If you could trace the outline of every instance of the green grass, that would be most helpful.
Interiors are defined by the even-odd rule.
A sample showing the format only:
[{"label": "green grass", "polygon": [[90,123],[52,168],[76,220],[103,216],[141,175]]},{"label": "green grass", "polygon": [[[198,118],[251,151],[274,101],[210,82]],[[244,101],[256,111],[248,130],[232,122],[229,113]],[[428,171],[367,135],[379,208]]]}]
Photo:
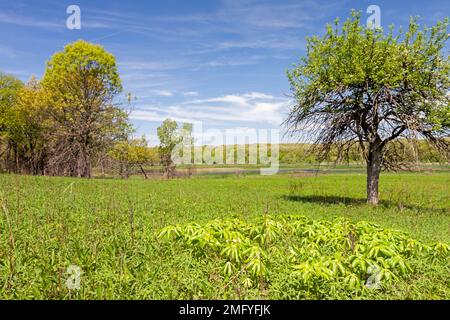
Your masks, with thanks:
[{"label": "green grass", "polygon": [[[226,287],[226,280],[220,275],[220,268],[214,260],[199,258],[191,249],[176,244],[169,246],[156,237],[160,230],[167,225],[195,222],[204,223],[217,218],[238,218],[246,222],[267,213],[272,216],[301,214],[313,219],[331,219],[335,217],[346,217],[354,222],[366,220],[387,228],[405,231],[412,237],[426,243],[439,242],[450,243],[450,173],[434,173],[430,174],[384,174],[381,178],[381,204],[376,208],[365,204],[365,176],[357,174],[336,174],[313,176],[300,176],[282,175],[270,177],[256,176],[208,176],[167,181],[132,179],[127,181],[111,179],[82,180],[78,179],[0,175],[0,299],[23,298],[133,299],[238,298],[287,298],[276,293],[283,279],[276,280],[266,287],[243,292],[238,288]],[[361,295],[332,296],[328,298],[391,298],[400,299],[423,298],[427,299],[450,298],[449,265],[430,264],[424,261],[416,266],[416,271],[412,276],[392,287]],[[73,264],[80,266],[83,272],[80,290],[68,291],[65,285],[67,267]]]}]

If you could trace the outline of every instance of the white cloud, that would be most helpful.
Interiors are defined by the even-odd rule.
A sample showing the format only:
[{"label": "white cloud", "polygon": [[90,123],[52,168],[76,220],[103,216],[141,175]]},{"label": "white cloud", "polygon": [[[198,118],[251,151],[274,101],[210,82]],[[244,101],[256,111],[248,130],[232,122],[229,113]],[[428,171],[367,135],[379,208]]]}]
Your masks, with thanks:
[{"label": "white cloud", "polygon": [[248,99],[246,97],[237,95],[224,95],[226,96],[222,96],[208,99],[199,100],[187,101],[182,104],[195,105],[213,103],[218,103],[229,104],[237,106],[245,106],[247,102]]},{"label": "white cloud", "polygon": [[288,109],[289,100],[285,98],[272,97],[274,96],[257,92],[227,95],[205,99],[201,99],[186,101],[176,105],[164,106],[143,106],[139,108],[131,114],[131,118],[143,120],[155,121],[159,121],[168,117],[182,121],[192,122],[201,121],[208,123],[217,123],[226,124],[226,122],[240,123],[244,122],[255,123],[270,125],[280,125],[283,120],[284,112]]},{"label": "white cloud", "polygon": [[252,92],[250,93],[244,94],[243,96],[250,99],[273,99],[275,98],[271,95],[266,94],[258,92]]},{"label": "white cloud", "polygon": [[156,121],[161,121],[166,118],[165,117],[160,115],[158,112],[156,112],[148,110],[133,110],[130,116],[133,119],[137,120]]},{"label": "white cloud", "polygon": [[183,95],[187,97],[194,97],[199,96],[199,93],[196,91],[189,91],[185,92],[182,92]]},{"label": "white cloud", "polygon": [[152,92],[155,94],[159,96],[166,97],[172,97],[173,95],[173,93],[171,91],[167,90],[153,90]]}]

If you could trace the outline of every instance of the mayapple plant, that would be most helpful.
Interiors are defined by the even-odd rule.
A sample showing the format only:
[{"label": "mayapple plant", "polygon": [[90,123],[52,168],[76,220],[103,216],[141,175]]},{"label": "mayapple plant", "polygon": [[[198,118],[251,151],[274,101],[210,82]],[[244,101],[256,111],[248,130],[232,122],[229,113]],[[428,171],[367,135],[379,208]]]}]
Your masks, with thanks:
[{"label": "mayapple plant", "polygon": [[222,264],[222,275],[227,279],[239,278],[243,287],[248,289],[263,281],[268,283],[279,267],[291,269],[290,276],[306,290],[313,291],[326,286],[333,288],[339,287],[350,292],[359,292],[373,288],[380,288],[384,285],[394,284],[401,278],[409,277],[414,271],[410,263],[416,259],[427,259],[431,262],[438,260],[444,261],[449,258],[449,246],[441,242],[430,246],[410,238],[406,233],[394,230],[383,229],[374,224],[363,221],[357,223],[341,218],[330,221],[324,220],[320,221],[310,220],[303,216],[266,216],[251,223],[237,219],[215,220],[203,225],[195,223],[167,227],[161,230],[159,238],[178,242],[200,254],[204,258],[210,259]]}]

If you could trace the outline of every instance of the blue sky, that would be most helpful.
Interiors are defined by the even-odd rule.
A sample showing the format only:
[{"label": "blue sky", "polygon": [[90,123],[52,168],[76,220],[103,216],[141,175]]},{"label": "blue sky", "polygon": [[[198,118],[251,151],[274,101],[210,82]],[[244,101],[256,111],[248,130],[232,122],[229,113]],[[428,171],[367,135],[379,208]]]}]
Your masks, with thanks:
[{"label": "blue sky", "polygon": [[[285,73],[305,52],[305,37],[324,33],[324,25],[337,17],[346,18],[352,8],[363,12],[363,18],[370,16],[364,12],[372,3],[381,7],[381,24],[385,28],[392,23],[405,26],[412,15],[421,17],[421,23],[430,25],[450,14],[450,1],[327,1],[275,0],[267,1],[233,0],[99,1],[0,1],[0,70],[14,75],[25,81],[33,74],[41,78],[45,68],[45,63],[54,52],[62,50],[65,44],[81,39],[101,44],[116,56],[125,91],[136,96],[131,117],[139,135],[145,133],[153,145],[156,141],[156,128],[164,118],[170,117],[180,121],[202,121],[205,128],[245,130],[249,128],[278,128],[289,108],[289,88]],[[73,4],[81,7],[81,30],[66,29],[66,8]]]}]

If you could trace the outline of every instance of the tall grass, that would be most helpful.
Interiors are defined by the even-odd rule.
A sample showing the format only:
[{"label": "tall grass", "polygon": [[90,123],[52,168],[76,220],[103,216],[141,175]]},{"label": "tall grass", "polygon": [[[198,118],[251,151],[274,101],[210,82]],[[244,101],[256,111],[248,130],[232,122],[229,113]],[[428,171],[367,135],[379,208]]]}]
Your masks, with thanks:
[{"label": "tall grass", "polygon": [[[365,176],[356,174],[346,175],[341,174],[306,177],[295,177],[288,175],[269,177],[252,176],[200,177],[167,181],[133,179],[128,181],[108,179],[98,180],[0,175],[0,299],[22,298],[31,299],[142,299],[224,298],[215,291],[217,287],[227,284],[220,271],[224,267],[212,259],[197,259],[194,252],[180,244],[166,245],[157,235],[161,229],[169,225],[195,222],[204,223],[211,220],[236,217],[246,222],[268,213],[272,216],[284,214],[307,216],[312,219],[329,219],[343,216],[355,222],[364,220],[376,223],[384,228],[397,229],[407,232],[411,237],[424,242],[450,242],[449,187],[450,173],[433,174],[386,174],[382,176],[381,187],[382,202],[379,207],[367,206],[364,201]],[[370,297],[393,298],[449,298],[448,265],[431,265],[419,262],[416,273],[390,290],[372,292]],[[276,280],[272,286],[262,291],[255,288],[244,293],[228,292],[226,297],[247,298],[280,298]],[[68,277],[67,268],[75,264],[82,269],[80,290],[68,290],[66,284]]]}]

